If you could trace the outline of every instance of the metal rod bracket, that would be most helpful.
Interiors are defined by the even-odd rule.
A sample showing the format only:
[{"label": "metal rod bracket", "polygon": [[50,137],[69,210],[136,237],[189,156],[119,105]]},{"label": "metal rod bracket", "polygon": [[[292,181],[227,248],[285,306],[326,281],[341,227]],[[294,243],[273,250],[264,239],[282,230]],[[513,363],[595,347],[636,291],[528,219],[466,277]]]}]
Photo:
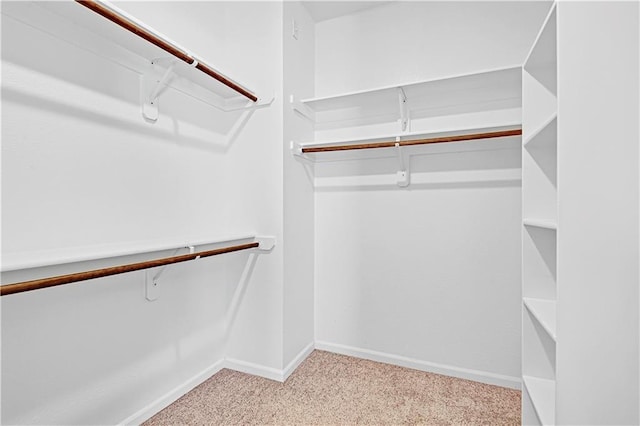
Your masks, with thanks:
[{"label": "metal rod bracket", "polygon": [[290,142],[290,148],[292,155],[301,157],[304,155],[302,151],[302,147],[300,143],[294,142],[293,140],[291,141]]},{"label": "metal rod bracket", "polygon": [[259,246],[255,249],[259,252],[269,252],[275,247],[276,243],[276,237],[274,236],[259,236],[255,237],[255,239],[259,244]]},{"label": "metal rod bracket", "polygon": [[399,122],[402,133],[410,130],[410,121],[406,95],[402,87],[397,88],[399,107]]},{"label": "metal rod bracket", "polygon": [[[142,113],[145,118],[151,121],[157,121],[159,116],[158,103],[158,98],[167,87],[174,74],[174,68],[176,64],[176,60],[165,58],[160,58],[152,61],[149,71],[141,75],[141,93]],[[165,69],[159,72],[156,68],[159,66]]]},{"label": "metal rod bracket", "polygon": [[154,270],[150,269],[145,271],[145,296],[146,300],[151,301],[156,301],[159,297],[160,290],[158,282],[158,276],[156,275]]},{"label": "metal rod bracket", "polygon": [[395,145],[397,153],[398,162],[399,170],[396,175],[397,179],[397,183],[399,187],[407,187],[409,184],[409,172],[405,166],[405,163],[402,148],[400,144],[400,138],[396,136],[396,141]]}]

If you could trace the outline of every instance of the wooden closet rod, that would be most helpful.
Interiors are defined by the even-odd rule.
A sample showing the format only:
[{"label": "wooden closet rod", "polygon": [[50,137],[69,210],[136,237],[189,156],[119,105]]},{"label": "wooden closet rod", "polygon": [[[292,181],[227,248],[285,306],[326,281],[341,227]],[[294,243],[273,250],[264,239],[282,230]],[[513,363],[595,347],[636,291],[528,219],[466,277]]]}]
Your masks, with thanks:
[{"label": "wooden closet rod", "polygon": [[99,269],[83,272],[39,279],[0,286],[0,296],[35,290],[50,287],[103,277],[172,264],[216,255],[255,248],[259,246],[259,242],[252,242],[244,244],[210,250],[163,258],[135,263]]},{"label": "wooden closet rod", "polygon": [[[169,42],[161,38],[127,18],[110,9],[99,2],[94,0],[76,0],[76,2],[99,14],[109,20],[162,49],[181,60],[191,65],[197,60],[186,52]],[[256,103],[258,97],[245,88],[234,82],[216,71],[211,67],[204,63],[197,61],[195,68],[215,79]]]},{"label": "wooden closet rod", "polygon": [[407,146],[464,141],[503,137],[522,135],[522,128],[511,130],[461,135],[439,137],[435,138],[422,139],[398,141],[389,141],[370,143],[326,146],[306,147],[302,147],[302,153],[311,153],[337,151],[354,150],[382,148],[388,148],[395,147],[397,143],[400,146]]}]

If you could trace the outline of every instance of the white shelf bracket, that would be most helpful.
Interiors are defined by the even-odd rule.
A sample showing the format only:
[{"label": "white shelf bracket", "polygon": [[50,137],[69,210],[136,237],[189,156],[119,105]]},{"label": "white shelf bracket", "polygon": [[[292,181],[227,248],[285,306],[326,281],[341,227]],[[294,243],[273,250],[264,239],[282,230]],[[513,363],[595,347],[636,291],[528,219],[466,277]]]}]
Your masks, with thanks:
[{"label": "white shelf bracket", "polygon": [[310,108],[299,100],[294,97],[294,95],[290,95],[290,103],[293,110],[296,111],[304,117],[311,121],[311,122],[315,122],[315,112]]},{"label": "white shelf bracket", "polygon": [[410,122],[407,101],[406,95],[402,87],[397,88],[399,107],[399,115],[400,117],[399,122],[402,133],[410,130]]},{"label": "white shelf bracket", "polygon": [[290,143],[290,148],[292,155],[300,157],[303,157],[302,146],[298,143],[291,140]]},{"label": "white shelf bracket", "polygon": [[399,187],[407,187],[409,184],[409,172],[405,166],[405,163],[402,148],[400,145],[400,138],[396,136],[396,141],[395,146],[397,151],[397,155],[399,166],[399,170],[397,173],[397,183]]},{"label": "white shelf bracket", "polygon": [[[141,77],[141,99],[143,116],[147,119],[152,121],[156,121],[159,115],[158,106],[158,98],[166,88],[171,79],[174,75],[173,71],[176,64],[175,60],[168,61],[163,58],[154,60],[148,73],[144,73]],[[155,70],[155,65],[166,65],[163,75],[159,75]]]},{"label": "white shelf bracket", "polygon": [[[223,111],[228,112],[239,111],[243,110],[247,111],[251,111],[267,107],[271,105],[275,99],[275,94],[267,98],[259,97],[256,102],[249,101],[240,97],[230,100],[226,101],[223,105],[219,105],[212,102],[203,101]],[[195,96],[191,95],[198,99],[203,100]]]},{"label": "white shelf bracket", "polygon": [[276,240],[275,236],[257,236],[256,238],[255,236],[255,241],[259,243],[259,245],[256,249],[258,252],[265,253],[269,252],[274,248],[276,244]]},{"label": "white shelf bracket", "polygon": [[[165,265],[158,269],[154,268],[146,270],[145,273],[145,298],[149,301],[154,301],[159,298],[160,288],[159,283],[159,279],[169,265]],[[195,247],[193,246],[187,246],[190,254],[194,253]],[[176,249],[172,256],[176,255],[180,249]]]},{"label": "white shelf bracket", "polygon": [[153,274],[157,273],[151,269],[145,271],[145,298],[149,301],[154,301],[158,299],[160,291],[158,282],[157,277]]}]

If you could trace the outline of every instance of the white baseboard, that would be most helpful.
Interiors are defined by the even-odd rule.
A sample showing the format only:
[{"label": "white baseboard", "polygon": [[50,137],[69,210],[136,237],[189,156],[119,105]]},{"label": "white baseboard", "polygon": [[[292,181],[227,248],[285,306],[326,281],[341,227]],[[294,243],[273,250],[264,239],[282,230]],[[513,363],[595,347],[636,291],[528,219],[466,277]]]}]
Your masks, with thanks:
[{"label": "white baseboard", "polygon": [[284,380],[283,375],[283,371],[275,368],[235,359],[227,358],[224,362],[224,367],[235,371],[258,376],[276,381],[283,382]]},{"label": "white baseboard", "polygon": [[414,369],[434,373],[470,380],[483,383],[516,389],[521,389],[521,379],[517,377],[503,375],[481,371],[434,363],[393,354],[358,348],[340,344],[320,341],[315,341],[315,347],[316,349],[370,360]]},{"label": "white baseboard", "polygon": [[227,358],[224,363],[224,368],[258,376],[280,382],[284,382],[307,357],[314,349],[314,343],[311,342],[297,354],[292,361],[282,370],[245,361]]},{"label": "white baseboard", "polygon": [[282,370],[236,359],[228,359],[220,360],[167,393],[119,423],[121,425],[137,425],[142,423],[224,368],[258,376],[277,381],[284,382],[307,357],[316,349],[370,360],[459,378],[516,389],[521,389],[521,381],[519,377],[515,377],[439,364],[397,355],[328,342],[318,341],[310,343],[298,353],[290,363]]},{"label": "white baseboard", "polygon": [[216,362],[202,371],[167,393],[146,406],[137,412],[117,424],[121,425],[137,425],[141,424],[174,402],[182,396],[193,389],[224,368],[224,361],[223,359]]},{"label": "white baseboard", "polygon": [[298,354],[285,368],[283,372],[283,381],[287,379],[297,368],[313,351],[315,347],[312,340],[306,347],[301,350]]},{"label": "white baseboard", "polygon": [[248,362],[234,359],[224,359],[220,360],[173,389],[164,395],[149,404],[117,424],[121,425],[139,425],[153,416],[165,408],[224,368],[242,372],[281,382],[284,382],[307,357],[314,349],[314,345],[312,341],[282,370]]}]

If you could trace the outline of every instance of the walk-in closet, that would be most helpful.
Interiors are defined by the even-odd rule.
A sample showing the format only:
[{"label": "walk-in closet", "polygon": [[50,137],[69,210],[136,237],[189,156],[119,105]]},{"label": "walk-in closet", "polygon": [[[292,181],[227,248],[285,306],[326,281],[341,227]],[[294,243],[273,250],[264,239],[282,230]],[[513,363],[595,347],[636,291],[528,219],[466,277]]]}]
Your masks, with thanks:
[{"label": "walk-in closet", "polygon": [[1,380],[0,423],[9,425],[168,424],[430,424],[639,425],[640,421],[640,5],[639,1],[278,1],[141,1],[1,1]]}]

